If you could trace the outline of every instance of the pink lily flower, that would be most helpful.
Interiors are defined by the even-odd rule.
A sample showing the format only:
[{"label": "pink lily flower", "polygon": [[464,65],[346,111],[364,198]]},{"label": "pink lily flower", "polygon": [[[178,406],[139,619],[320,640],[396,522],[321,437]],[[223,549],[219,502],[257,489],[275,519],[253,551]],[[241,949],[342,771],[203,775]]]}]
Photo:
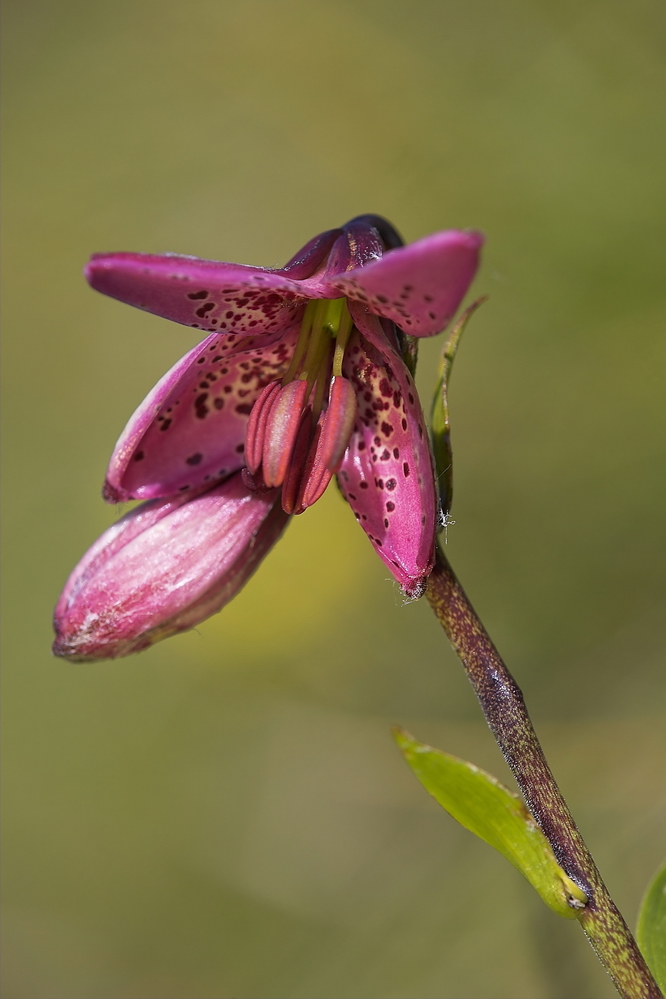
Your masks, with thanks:
[{"label": "pink lily flower", "polygon": [[[120,253],[94,255],[85,272],[92,287],[117,299],[209,334],[163,377],[132,416],[113,451],[103,494],[110,503],[136,499],[166,502],[145,504],[103,535],[73,572],[56,610],[56,654],[74,658],[108,658],[139,650],[214,613],[237,592],[280,533],[289,515],[301,513],[320,498],[333,476],[375,549],[407,596],[421,596],[432,568],[438,511],[431,455],[420,402],[406,358],[407,337],[432,336],[447,327],[474,277],[483,240],[479,233],[453,230],[434,234],[406,247],[388,222],[368,214],[314,238],[282,268],[272,269],[179,256]],[[230,534],[245,531],[245,545],[225,547],[224,517]],[[217,574],[211,568],[209,554],[219,544]]]},{"label": "pink lily flower", "polygon": [[457,309],[476,271],[482,236],[457,230],[438,233],[403,248],[388,222],[365,215],[313,239],[281,270],[182,257],[123,253],[95,255],[85,272],[93,288],[120,300],[210,334],[165,375],[133,415],[114,449],[104,493],[110,502],[161,497],[184,492],[248,466],[258,485],[282,486],[285,512],[299,512],[317,500],[336,471],[341,489],[377,551],[400,584],[410,593],[421,588],[432,566],[436,509],[431,460],[422,413],[411,375],[401,356],[401,333],[426,337],[444,330]]}]

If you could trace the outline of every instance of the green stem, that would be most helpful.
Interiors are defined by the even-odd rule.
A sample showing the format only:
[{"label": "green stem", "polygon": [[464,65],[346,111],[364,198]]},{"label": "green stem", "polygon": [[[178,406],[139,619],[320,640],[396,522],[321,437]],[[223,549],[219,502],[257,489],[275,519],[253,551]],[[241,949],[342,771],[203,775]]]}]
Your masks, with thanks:
[{"label": "green stem", "polygon": [[664,999],[651,974],[625,921],[610,896],[552,774],[527,712],[522,693],[495,648],[442,551],[438,546],[436,564],[429,581],[427,595],[434,612],[465,667],[493,735],[513,773],[532,815],[551,845],[559,864],[570,878],[585,892],[589,902],[576,914],[596,953],[623,999]]}]

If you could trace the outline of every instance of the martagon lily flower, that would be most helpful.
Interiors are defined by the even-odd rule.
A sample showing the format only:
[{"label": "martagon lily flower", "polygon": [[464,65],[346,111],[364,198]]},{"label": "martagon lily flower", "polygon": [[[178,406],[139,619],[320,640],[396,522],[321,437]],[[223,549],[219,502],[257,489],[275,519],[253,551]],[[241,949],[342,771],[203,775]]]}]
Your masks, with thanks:
[{"label": "martagon lily flower", "polygon": [[369,214],[313,238],[282,268],[274,269],[204,260],[189,256],[116,253],[94,255],[85,273],[93,288],[126,303],[207,333],[157,384],[130,419],[113,452],[104,489],[106,501],[148,500],[104,534],[74,570],[56,607],[54,653],[73,659],[111,658],[137,651],[168,635],[189,628],[221,608],[238,591],[282,531],[290,515],[301,513],[321,497],[333,475],[369,540],[407,596],[421,596],[432,568],[438,511],[432,460],[421,407],[409,366],[411,337],[428,337],[443,330],[456,312],[476,271],[482,238],[477,232],[453,230],[437,233],[406,246],[388,221]]}]

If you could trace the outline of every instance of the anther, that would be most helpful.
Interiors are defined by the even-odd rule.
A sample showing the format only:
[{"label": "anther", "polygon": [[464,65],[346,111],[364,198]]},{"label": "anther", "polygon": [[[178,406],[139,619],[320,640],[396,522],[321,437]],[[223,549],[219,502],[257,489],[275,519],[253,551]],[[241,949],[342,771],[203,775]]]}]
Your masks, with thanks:
[{"label": "anther", "polygon": [[257,472],[261,464],[267,419],[273,401],[280,388],[279,382],[271,382],[264,388],[254,404],[248,420],[245,445],[245,457],[247,468],[253,473]]},{"label": "anther", "polygon": [[278,486],[282,484],[288,468],[301,420],[301,416],[310,391],[308,382],[299,380],[290,383],[276,393],[267,416],[263,443],[262,458],[263,476],[267,486]]},{"label": "anther", "polygon": [[321,497],[332,477],[341,464],[354,424],[357,409],[354,389],[349,381],[341,377],[334,377],[331,381],[328,408],[320,419],[315,439],[312,443],[305,472],[298,512],[312,505]]}]

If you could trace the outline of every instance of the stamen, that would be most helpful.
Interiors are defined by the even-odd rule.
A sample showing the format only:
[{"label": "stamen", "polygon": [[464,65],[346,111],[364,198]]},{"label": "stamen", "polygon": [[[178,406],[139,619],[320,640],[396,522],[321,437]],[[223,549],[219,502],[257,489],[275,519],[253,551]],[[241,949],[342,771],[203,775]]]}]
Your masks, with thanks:
[{"label": "stamen", "polygon": [[282,488],[282,506],[286,513],[300,513],[318,499],[341,464],[356,419],[356,397],[351,383],[342,376],[342,363],[353,326],[345,298],[311,300],[305,307],[294,355],[283,378],[266,386],[253,406],[248,422],[245,449],[247,486],[254,489]]},{"label": "stamen", "polygon": [[321,300],[309,300],[305,308],[295,351],[288,369],[283,377],[282,382],[283,386],[289,383],[294,378],[309,342],[309,335],[317,308]]},{"label": "stamen", "polygon": [[352,385],[347,379],[340,377],[332,377],[328,408],[319,421],[316,437],[311,447],[305,472],[298,512],[314,504],[323,494],[330,480],[341,464],[355,421],[357,409],[355,393]]},{"label": "stamen", "polygon": [[308,382],[298,380],[290,383],[276,393],[269,413],[267,417],[262,456],[263,477],[267,486],[278,486],[282,484],[288,468],[301,420],[301,415],[310,391]]},{"label": "stamen", "polygon": [[288,514],[293,514],[298,511],[300,493],[309,454],[312,434],[311,417],[311,412],[308,406],[302,414],[301,421],[294,445],[290,463],[282,487],[281,501],[284,512]]},{"label": "stamen", "polygon": [[329,332],[333,337],[337,336],[343,314],[347,312],[345,298],[328,300],[328,308],[324,323]]},{"label": "stamen", "polygon": [[267,420],[274,397],[280,388],[279,382],[271,382],[264,388],[254,404],[248,420],[245,445],[245,458],[247,467],[251,473],[256,473],[261,464]]},{"label": "stamen", "polygon": [[307,380],[312,384],[319,362],[322,342],[326,342],[331,334],[324,327],[324,322],[330,301],[323,299],[319,299],[317,305],[311,328],[306,356],[299,377]]},{"label": "stamen", "polygon": [[337,339],[333,363],[333,376],[342,376],[342,364],[344,356],[344,352],[353,326],[353,322],[346,306],[346,300],[343,300],[345,305],[344,312],[342,316],[337,335]]},{"label": "stamen", "polygon": [[324,394],[326,390],[329,380],[330,356],[330,349],[322,353],[321,361],[315,379],[315,388],[312,409],[314,422],[316,423],[323,407]]}]

